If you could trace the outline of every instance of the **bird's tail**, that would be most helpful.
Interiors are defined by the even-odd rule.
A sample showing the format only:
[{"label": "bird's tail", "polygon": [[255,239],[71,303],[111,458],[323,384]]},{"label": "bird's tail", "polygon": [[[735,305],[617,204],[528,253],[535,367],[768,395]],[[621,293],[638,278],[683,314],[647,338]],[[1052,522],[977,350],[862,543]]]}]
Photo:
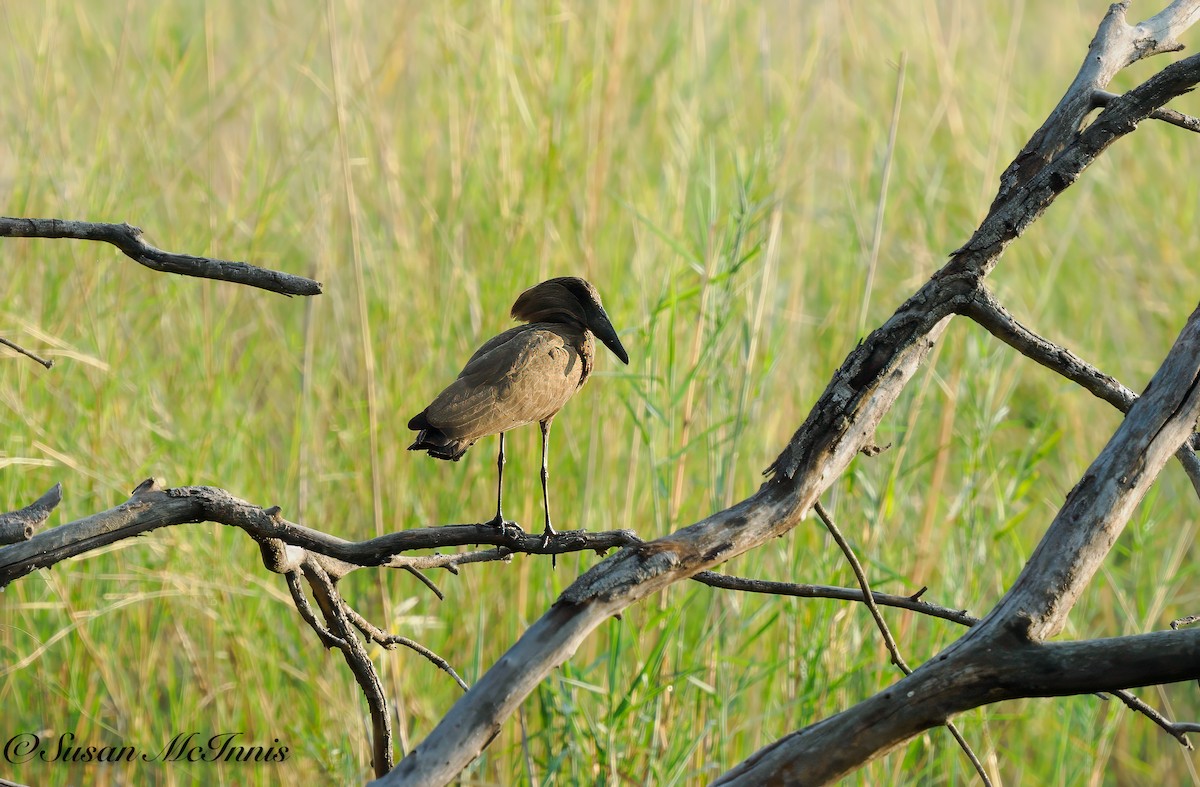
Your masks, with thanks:
[{"label": "bird's tail", "polygon": [[417,430],[418,434],[413,444],[409,446],[407,450],[425,450],[432,456],[439,459],[454,461],[458,461],[473,444],[474,440],[467,441],[450,437],[437,427],[429,423],[423,411],[409,421],[408,429]]}]

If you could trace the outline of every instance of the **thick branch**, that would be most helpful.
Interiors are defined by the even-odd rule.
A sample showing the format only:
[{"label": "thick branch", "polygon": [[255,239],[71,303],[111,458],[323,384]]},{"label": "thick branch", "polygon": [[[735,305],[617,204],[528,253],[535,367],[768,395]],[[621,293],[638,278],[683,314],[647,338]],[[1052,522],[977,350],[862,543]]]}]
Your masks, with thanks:
[{"label": "thick branch", "polygon": [[1200,309],[1196,309],[1162,365],[1109,442],[1070,494],[1012,588],[967,640],[980,631],[1000,626],[1020,631],[1032,641],[1042,641],[1057,634],[1065,624],[1068,613],[1121,532],[1128,517],[1167,461],[1193,433],[1200,411]]},{"label": "thick branch", "polygon": [[999,189],[992,206],[992,211],[1007,200],[1013,190],[1027,182],[1044,168],[1071,140],[1095,105],[1096,98],[1121,70],[1145,57],[1183,49],[1177,37],[1200,18],[1200,0],[1176,0],[1158,14],[1132,27],[1126,21],[1127,0],[1112,5],[1102,21],[1074,80],[1056,106],[1001,176]]},{"label": "thick branch", "polygon": [[[1200,637],[1172,640],[1178,632],[1077,643],[1073,650],[1043,643],[1062,628],[1069,610],[1118,536],[1130,512],[1171,455],[1191,433],[1200,414],[1200,308],[1192,316],[1144,394],[1131,407],[1127,418],[1072,492],[1011,589],[992,612],[945,651],[890,688],[841,713],[773,743],[730,772],[729,784],[762,784],[765,777],[815,785],[831,781],[958,712],[1002,699],[1115,690],[1200,676]],[[1163,649],[1155,653],[1146,643],[1183,650],[1178,664]],[[1047,654],[1070,654],[1049,666],[1044,660]],[[1144,647],[1135,653],[1102,642]]]},{"label": "thick branch", "polygon": [[154,247],[142,239],[142,230],[126,223],[118,224],[37,218],[20,218],[0,217],[0,237],[57,239],[62,238],[105,242],[114,245],[133,260],[156,271],[232,282],[286,295],[316,295],[322,292],[321,284],[311,279],[255,266],[251,264],[168,252]]},{"label": "thick branch", "polygon": [[991,644],[989,653],[978,653],[979,659],[951,664],[940,656],[921,666],[910,676],[852,708],[780,739],[729,771],[715,783],[724,785],[823,784],[846,775],[914,734],[932,728],[957,713],[994,702],[1022,697],[1051,697],[1103,692],[1200,678],[1200,630],[1189,630],[1184,638],[1181,630],[1077,642],[1020,645],[1011,640]]}]

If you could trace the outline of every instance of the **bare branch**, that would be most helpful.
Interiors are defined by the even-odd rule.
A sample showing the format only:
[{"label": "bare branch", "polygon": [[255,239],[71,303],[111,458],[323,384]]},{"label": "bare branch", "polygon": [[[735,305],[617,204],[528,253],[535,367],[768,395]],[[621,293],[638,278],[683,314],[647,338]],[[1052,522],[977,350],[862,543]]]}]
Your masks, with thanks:
[{"label": "bare branch", "polygon": [[391,568],[422,569],[441,568],[456,572],[457,566],[471,563],[499,561],[510,562],[513,552],[503,547],[499,547],[495,549],[465,553],[424,555],[418,556],[399,555],[392,557],[384,566]]},{"label": "bare branch", "polygon": [[142,230],[126,223],[116,224],[53,219],[0,217],[0,237],[57,239],[62,238],[105,242],[114,245],[133,260],[156,271],[232,282],[290,296],[295,295],[310,296],[322,293],[321,283],[310,279],[245,263],[168,252],[154,247],[142,239]]},{"label": "bare branch", "polygon": [[999,189],[991,210],[993,211],[1009,198],[1013,190],[1028,182],[1069,144],[1094,106],[1098,91],[1102,91],[1121,70],[1143,58],[1182,49],[1177,37],[1200,18],[1200,3],[1196,0],[1176,0],[1158,14],[1132,27],[1126,21],[1127,0],[1112,5],[1101,23],[1075,78],[1058,104],[1001,176]]},{"label": "bare branch", "polygon": [[912,675],[850,709],[791,734],[760,750],[713,783],[725,785],[757,785],[768,783],[824,784],[880,755],[899,742],[877,749],[879,734],[900,724],[918,733],[959,712],[985,704],[1020,697],[1051,697],[1103,692],[1200,678],[1200,628],[1075,642],[1054,642],[1035,645],[1020,644],[1012,638],[990,641],[988,658],[967,663],[943,654],[918,668]]},{"label": "bare branch", "polygon": [[375,626],[348,605],[345,610],[351,622],[373,641],[381,646],[390,650],[398,646],[403,646],[419,654],[452,677],[459,686],[465,691],[469,689],[468,685],[446,660],[424,646],[408,638],[402,636],[389,634]]},{"label": "bare branch", "polygon": [[305,561],[304,574],[333,635],[341,644],[336,646],[349,666],[367,701],[372,723],[372,763],[377,777],[386,774],[392,767],[392,731],[383,688],[373,664],[362,643],[353,631],[347,613],[347,607],[336,590],[335,581],[321,566],[318,561]]},{"label": "bare branch", "polygon": [[1200,309],[1194,312],[1167,357],[1108,444],[1070,494],[1012,588],[980,625],[967,634],[968,640],[983,627],[1017,627],[1034,643],[1056,635],[1065,624],[1066,616],[1118,536],[1133,509],[1166,462],[1192,434],[1200,409]]},{"label": "bare branch", "polygon": [[[372,662],[352,626],[385,648],[404,646],[426,658],[453,678],[465,690],[469,687],[446,660],[409,638],[386,633],[358,614],[339,594],[335,583],[350,572],[366,565],[407,569],[440,596],[440,592],[417,568],[447,568],[483,561],[508,560],[518,551],[552,554],[574,551],[602,551],[640,541],[630,530],[599,533],[564,531],[546,543],[542,534],[529,535],[510,527],[502,534],[492,525],[463,525],[402,531],[361,542],[349,542],[284,520],[277,506],[262,508],[213,487],[166,488],[159,479],[148,479],[139,484],[127,502],[109,510],[46,531],[0,551],[0,588],[31,571],[161,527],[200,522],[214,522],[242,529],[258,543],[266,569],[283,575],[299,614],[316,633],[325,647],[338,649],[350,667],[368,703],[373,725],[373,759],[378,777],[392,768],[392,733],[383,690]],[[41,522],[62,497],[58,484],[38,501],[22,511],[6,515],[13,522]],[[438,548],[490,542],[498,545],[496,549],[445,555],[412,556],[402,554],[405,550]],[[325,623],[320,621],[300,583],[301,575],[308,582]]]},{"label": "bare branch", "polygon": [[54,360],[43,358],[4,338],[0,337],[0,344],[9,348],[20,354],[25,356],[35,361],[47,369],[53,368]]},{"label": "bare branch", "polygon": [[1193,723],[1182,723],[1172,722],[1146,703],[1127,690],[1119,690],[1111,693],[1122,701],[1125,705],[1136,712],[1144,715],[1168,733],[1175,737],[1187,750],[1195,750],[1186,736],[1187,732],[1200,731],[1200,726]]},{"label": "bare branch", "polygon": [[[820,519],[847,560],[862,590],[864,601],[882,636],[893,663],[907,676],[912,672],[901,654],[897,645],[873,598],[865,572],[848,542],[823,506],[818,501],[813,507]],[[986,774],[981,774],[986,782]]]},{"label": "bare branch", "polygon": [[[1060,631],[1071,607],[1118,536],[1131,511],[1169,457],[1190,434],[1200,412],[1200,309],[1194,312],[1143,396],[1133,404],[1126,419],[1071,493],[1016,581],[991,613],[946,650],[885,691],[868,698],[852,708],[774,742],[726,774],[722,783],[759,784],[775,779],[812,785],[833,780],[958,712],[1003,699],[1025,696],[1054,696],[1121,689],[1200,677],[1200,628],[1066,644],[1045,642]],[[897,698],[903,698],[905,713],[896,712]]]},{"label": "bare branch", "polygon": [[981,287],[965,305],[962,314],[972,319],[993,335],[1027,357],[1077,384],[1095,396],[1111,404],[1122,413],[1126,413],[1138,396],[1114,378],[1081,359],[1069,350],[1045,339],[1024,326],[1013,317],[986,287]]},{"label": "bare branch", "polygon": [[[716,588],[775,595],[864,602],[864,595],[860,589],[808,584],[778,582],[743,578],[710,571],[702,571],[690,577],[694,581]],[[904,609],[970,627],[978,623],[978,619],[962,611],[939,606],[919,600],[919,594],[911,596],[902,596],[872,591],[871,595],[877,605]]]},{"label": "bare branch", "polygon": [[[874,602],[866,575],[852,548],[823,506],[818,501],[814,506],[818,515],[850,565],[863,593],[864,600],[870,612],[891,656],[893,664],[901,670],[904,675],[911,675],[912,671],[904,659],[880,611]],[[986,787],[991,787],[992,783],[980,760],[955,724],[947,718],[945,725],[967,757]]]},{"label": "bare branch", "polygon": [[345,640],[335,635],[318,620],[304,592],[299,580],[299,572],[292,571],[285,574],[289,590],[295,604],[302,617],[317,634],[323,645],[327,648],[345,648]]},{"label": "bare branch", "polygon": [[[1174,110],[1164,108],[1152,112],[1148,117],[1152,119],[1159,120],[1193,132],[1200,132],[1200,119]],[[1103,107],[1108,105],[1111,101],[1120,95],[1102,90],[1097,90],[1093,95],[1093,103],[1095,107]]]},{"label": "bare branch", "polygon": [[[262,508],[214,487],[164,488],[161,482],[152,479],[142,483],[127,502],[109,510],[36,534],[29,540],[0,550],[0,588],[35,570],[115,542],[162,527],[206,521],[238,527],[259,541],[267,568],[280,574],[299,569],[307,553],[313,554],[335,581],[362,567],[387,565],[405,551],[490,543],[514,552],[541,554],[603,550],[641,541],[630,531],[587,532],[563,531],[545,547],[541,534],[516,533],[510,528],[504,535],[491,525],[456,525],[400,531],[360,542],[349,541],[284,520],[276,507]],[[477,562],[470,555],[458,564]]]},{"label": "bare branch", "polygon": [[[419,569],[414,567],[403,567],[406,571],[423,584],[437,597],[439,601],[445,600],[445,596],[437,585]],[[453,566],[445,567],[452,573],[457,575],[457,569]]]},{"label": "bare branch", "polygon": [[[1111,404],[1123,413],[1127,413],[1137,397],[1135,393],[1110,376],[1080,358],[1070,351],[1043,338],[1021,324],[1003,307],[989,290],[981,287],[962,312],[986,329],[993,335],[1036,362],[1076,383],[1097,397]],[[1176,454],[1196,492],[1200,496],[1200,462],[1193,449],[1198,437],[1194,433],[1187,444],[1180,447]]]}]

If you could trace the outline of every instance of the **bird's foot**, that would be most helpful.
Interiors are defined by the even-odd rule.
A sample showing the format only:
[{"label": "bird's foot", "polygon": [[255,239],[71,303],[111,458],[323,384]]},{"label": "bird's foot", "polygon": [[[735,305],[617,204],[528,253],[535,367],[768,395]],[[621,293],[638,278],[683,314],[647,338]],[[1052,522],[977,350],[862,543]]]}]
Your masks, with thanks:
[{"label": "bird's foot", "polygon": [[483,524],[491,526],[496,528],[500,531],[501,535],[507,536],[510,528],[515,531],[515,535],[524,534],[523,530],[517,522],[505,519],[499,513],[493,519]]},{"label": "bird's foot", "polygon": [[[550,543],[551,539],[559,534],[550,524],[548,520],[543,534],[542,549],[547,549]],[[551,553],[552,568],[556,568],[557,557],[556,553]]]}]

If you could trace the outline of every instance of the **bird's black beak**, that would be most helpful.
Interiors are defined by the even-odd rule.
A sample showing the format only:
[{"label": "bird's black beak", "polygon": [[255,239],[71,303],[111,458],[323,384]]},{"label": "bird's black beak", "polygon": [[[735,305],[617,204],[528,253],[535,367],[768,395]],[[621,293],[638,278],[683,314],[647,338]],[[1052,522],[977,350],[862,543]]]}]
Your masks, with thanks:
[{"label": "bird's black beak", "polygon": [[629,361],[628,355],[602,306],[597,306],[595,311],[590,316],[588,328],[601,340],[624,364],[628,365]]}]

